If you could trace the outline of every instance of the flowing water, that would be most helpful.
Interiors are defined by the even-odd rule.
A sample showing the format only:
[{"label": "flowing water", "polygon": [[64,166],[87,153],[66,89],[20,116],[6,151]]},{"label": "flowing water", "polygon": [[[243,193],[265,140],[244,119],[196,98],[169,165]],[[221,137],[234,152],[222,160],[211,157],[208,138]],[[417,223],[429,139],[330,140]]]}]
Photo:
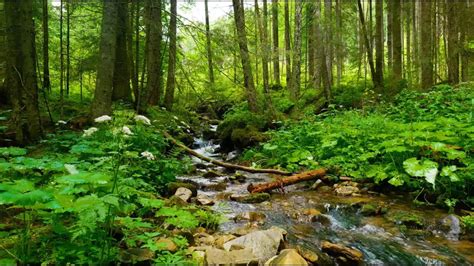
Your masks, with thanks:
[{"label": "flowing water", "polygon": [[[312,190],[299,184],[285,188],[285,193],[274,192],[270,201],[257,204],[245,204],[229,200],[228,196],[232,194],[242,195],[247,194],[247,186],[251,183],[267,182],[273,179],[268,174],[251,174],[241,172],[247,179],[239,182],[230,174],[213,178],[205,178],[198,174],[180,177],[178,179],[196,182],[200,187],[199,193],[204,194],[214,199],[216,203],[212,208],[228,219],[218,229],[223,232],[229,232],[249,225],[249,221],[237,221],[233,218],[242,213],[249,212],[264,214],[266,218],[262,221],[254,221],[253,225],[263,229],[274,225],[286,229],[288,233],[288,240],[291,245],[301,245],[317,251],[322,240],[357,248],[364,253],[364,263],[371,265],[474,265],[474,243],[466,240],[460,240],[461,228],[457,217],[442,210],[431,207],[416,207],[402,195],[365,194],[355,197],[337,197],[331,189],[321,190]],[[425,220],[424,229],[414,230],[404,230],[403,226],[383,216],[364,217],[354,205],[368,203],[382,204],[387,207],[389,213],[403,211],[417,214]],[[220,147],[211,141],[196,139],[195,150],[204,155],[218,159],[224,159],[229,156],[222,156],[215,151]],[[201,172],[205,172],[211,169],[225,173],[225,169],[210,165],[197,159],[193,159]],[[305,215],[308,209],[320,210],[322,219],[314,221],[311,215]],[[448,224],[448,228],[441,231],[437,225],[441,223]]]}]

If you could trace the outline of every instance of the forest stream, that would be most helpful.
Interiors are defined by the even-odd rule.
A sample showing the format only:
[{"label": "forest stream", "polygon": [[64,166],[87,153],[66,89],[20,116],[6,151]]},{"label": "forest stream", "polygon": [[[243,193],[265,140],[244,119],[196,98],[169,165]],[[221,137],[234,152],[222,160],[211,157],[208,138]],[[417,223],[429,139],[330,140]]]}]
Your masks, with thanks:
[{"label": "forest stream", "polygon": [[[283,191],[273,191],[270,200],[259,203],[241,203],[230,199],[232,195],[247,195],[247,185],[273,180],[269,174],[253,174],[242,172],[230,173],[223,168],[192,158],[198,172],[193,175],[177,177],[181,181],[194,183],[199,186],[198,195],[204,195],[215,203],[211,208],[227,218],[218,228],[218,233],[226,234],[244,231],[261,230],[276,226],[287,231],[287,240],[290,247],[303,247],[316,252],[322,260],[326,257],[327,263],[333,263],[329,257],[320,251],[322,241],[328,241],[359,250],[363,253],[363,264],[391,265],[465,265],[474,263],[474,251],[471,241],[462,240],[459,218],[443,210],[428,206],[417,207],[402,194],[394,195],[385,195],[369,191],[355,196],[339,196],[333,191],[333,187],[322,185],[315,189],[299,184],[287,187]],[[225,161],[229,155],[225,156],[215,152],[220,148],[214,141],[195,138],[194,150],[206,156]],[[384,215],[369,214],[364,206],[382,206]],[[204,173],[214,173],[204,177]],[[220,177],[217,173],[223,173]],[[231,158],[235,152],[230,154]]]}]

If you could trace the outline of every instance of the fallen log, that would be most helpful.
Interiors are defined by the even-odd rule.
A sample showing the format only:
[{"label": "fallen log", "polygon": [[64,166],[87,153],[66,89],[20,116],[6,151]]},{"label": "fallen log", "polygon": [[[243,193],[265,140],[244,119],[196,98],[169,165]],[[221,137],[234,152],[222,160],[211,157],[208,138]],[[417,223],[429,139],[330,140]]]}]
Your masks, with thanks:
[{"label": "fallen log", "polygon": [[251,193],[267,192],[271,190],[280,188],[301,182],[316,179],[326,179],[327,170],[323,168],[315,170],[309,171],[296,174],[286,177],[279,178],[276,180],[271,182],[258,184],[254,185],[255,184],[250,184],[247,189]]},{"label": "fallen log", "polygon": [[227,163],[210,158],[203,155],[191,149],[174,138],[167,132],[163,132],[164,136],[168,139],[175,145],[181,148],[189,154],[202,160],[225,168],[230,169],[239,170],[251,173],[265,173],[279,175],[288,176],[292,174],[292,173],[280,170],[274,169],[260,169],[233,164]]},{"label": "fallen log", "polygon": [[347,247],[342,245],[336,244],[326,241],[322,241],[321,246],[322,251],[323,251],[331,255],[336,257],[341,256],[353,262],[359,263],[362,261],[363,257],[363,253],[360,251],[356,249]]}]

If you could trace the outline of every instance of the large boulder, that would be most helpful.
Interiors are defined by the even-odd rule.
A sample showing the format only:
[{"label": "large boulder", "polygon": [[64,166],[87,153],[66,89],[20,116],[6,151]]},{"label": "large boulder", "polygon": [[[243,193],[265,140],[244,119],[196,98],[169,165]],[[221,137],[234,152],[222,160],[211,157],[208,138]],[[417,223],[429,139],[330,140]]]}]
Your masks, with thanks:
[{"label": "large boulder", "polygon": [[286,234],[285,230],[277,227],[273,227],[267,230],[256,231],[227,242],[223,245],[224,249],[228,251],[232,249],[233,246],[238,246],[247,249],[251,250],[252,252],[259,261],[264,262],[276,255],[279,249],[280,245],[284,241],[284,237]]},{"label": "large boulder", "polygon": [[206,250],[206,259],[207,265],[234,265],[238,264],[243,265],[248,265],[252,263],[257,263],[257,259],[254,255],[250,249],[243,249],[228,251],[215,248],[209,246]]},{"label": "large boulder", "polygon": [[308,265],[308,264],[304,258],[294,249],[285,249],[281,251],[279,255],[272,258],[265,263],[266,266],[280,265],[297,266],[299,265],[304,266]]}]

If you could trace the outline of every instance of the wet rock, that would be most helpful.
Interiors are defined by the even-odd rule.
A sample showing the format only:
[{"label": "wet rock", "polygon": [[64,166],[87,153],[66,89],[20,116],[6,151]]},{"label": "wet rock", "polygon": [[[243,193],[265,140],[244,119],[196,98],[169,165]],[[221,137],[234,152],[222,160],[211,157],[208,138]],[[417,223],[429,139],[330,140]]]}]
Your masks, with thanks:
[{"label": "wet rock", "polygon": [[278,251],[280,245],[284,240],[284,235],[286,235],[286,231],[277,227],[273,227],[267,230],[256,231],[243,236],[237,238],[228,242],[223,245],[225,250],[230,250],[230,247],[234,245],[238,245],[242,246],[246,249],[252,250],[251,251],[259,261],[265,261],[276,255]]},{"label": "wet rock", "polygon": [[368,203],[363,205],[360,210],[360,213],[365,216],[369,216],[376,215],[377,213],[377,206],[373,204]]},{"label": "wet rock", "polygon": [[236,238],[237,237],[231,234],[228,234],[224,235],[218,236],[215,242],[215,244],[218,248],[222,248],[223,250],[223,245],[228,242]]},{"label": "wet rock", "polygon": [[182,187],[181,187],[177,189],[174,196],[179,197],[181,199],[185,202],[186,202],[190,199],[192,195],[192,191],[189,189]]},{"label": "wet rock", "polygon": [[303,214],[305,215],[309,215],[314,216],[319,215],[322,213],[318,210],[313,208],[311,208],[303,210]]},{"label": "wet rock", "polygon": [[178,249],[177,245],[170,239],[166,238],[160,238],[155,241],[155,243],[160,251],[168,251],[172,253],[176,252]]},{"label": "wet rock", "polygon": [[230,198],[232,195],[232,193],[230,192],[222,192],[217,194],[216,193],[215,199],[218,200],[230,200]]},{"label": "wet rock", "polygon": [[192,191],[192,196],[194,197],[197,195],[198,185],[194,184],[190,182],[171,182],[167,183],[167,189],[168,195],[173,195],[176,193],[177,189],[181,187],[186,188]]},{"label": "wet rock", "polygon": [[212,199],[205,195],[201,194],[199,194],[196,199],[196,200],[200,205],[209,206],[214,205],[214,201]]},{"label": "wet rock", "polygon": [[442,219],[439,223],[439,228],[440,230],[447,239],[456,241],[459,240],[459,236],[461,233],[461,225],[460,221],[458,217],[452,214],[450,214]]},{"label": "wet rock", "polygon": [[218,172],[214,170],[210,170],[206,172],[202,175],[205,178],[214,178],[219,177],[225,175],[222,173]]},{"label": "wet rock", "polygon": [[318,222],[322,225],[325,226],[331,226],[332,223],[331,220],[328,215],[324,214],[320,214],[311,217],[311,222]]},{"label": "wet rock", "polygon": [[360,251],[356,249],[347,247],[343,245],[339,244],[332,243],[327,241],[322,241],[321,245],[321,249],[325,252],[335,257],[342,257],[352,262],[358,263],[362,261],[363,257],[363,253]]},{"label": "wet rock", "polygon": [[285,249],[281,251],[279,255],[272,258],[268,260],[265,264],[266,266],[281,265],[308,265],[308,264],[304,258],[294,249]]},{"label": "wet rock", "polygon": [[258,263],[258,259],[255,256],[250,249],[245,249],[228,251],[210,247],[206,249],[206,259],[207,265],[232,265],[241,264],[246,265],[254,263]]},{"label": "wet rock", "polygon": [[402,211],[400,211],[393,214],[390,214],[389,219],[395,222],[396,224],[403,225],[409,228],[423,228],[424,226],[424,222],[423,218],[413,213]]},{"label": "wet rock", "polygon": [[195,261],[196,265],[204,265],[206,261],[206,253],[205,251],[201,251],[197,250],[192,253],[192,258],[194,263]]},{"label": "wet rock", "polygon": [[260,212],[256,212],[250,211],[248,212],[240,213],[234,217],[234,221],[241,221],[246,220],[244,221],[257,222],[263,221],[266,219],[266,215]]},{"label": "wet rock", "polygon": [[232,200],[243,203],[260,203],[269,200],[271,196],[267,193],[253,193],[255,194],[239,195],[233,195],[229,198]]},{"label": "wet rock", "polygon": [[174,195],[172,196],[166,200],[165,205],[166,206],[178,206],[182,207],[187,205],[187,202],[185,201],[181,198],[177,196]]},{"label": "wet rock", "polygon": [[213,246],[215,242],[215,238],[213,236],[206,233],[198,233],[194,235],[194,237],[195,241],[198,246]]},{"label": "wet rock", "polygon": [[235,228],[231,233],[235,235],[240,236],[246,235],[250,233],[255,232],[259,228],[254,225],[246,225],[246,226]]},{"label": "wet rock", "polygon": [[312,263],[316,263],[317,262],[319,257],[318,256],[315,252],[309,249],[302,246],[297,246],[297,250],[300,255],[306,260]]},{"label": "wet rock", "polygon": [[208,185],[203,188],[203,190],[208,191],[225,191],[227,188],[227,183],[225,182],[219,182],[221,183],[212,184]]},{"label": "wet rock", "polygon": [[340,196],[349,196],[353,194],[359,192],[359,188],[358,188],[354,186],[339,186],[335,188],[335,190],[336,194]]}]

